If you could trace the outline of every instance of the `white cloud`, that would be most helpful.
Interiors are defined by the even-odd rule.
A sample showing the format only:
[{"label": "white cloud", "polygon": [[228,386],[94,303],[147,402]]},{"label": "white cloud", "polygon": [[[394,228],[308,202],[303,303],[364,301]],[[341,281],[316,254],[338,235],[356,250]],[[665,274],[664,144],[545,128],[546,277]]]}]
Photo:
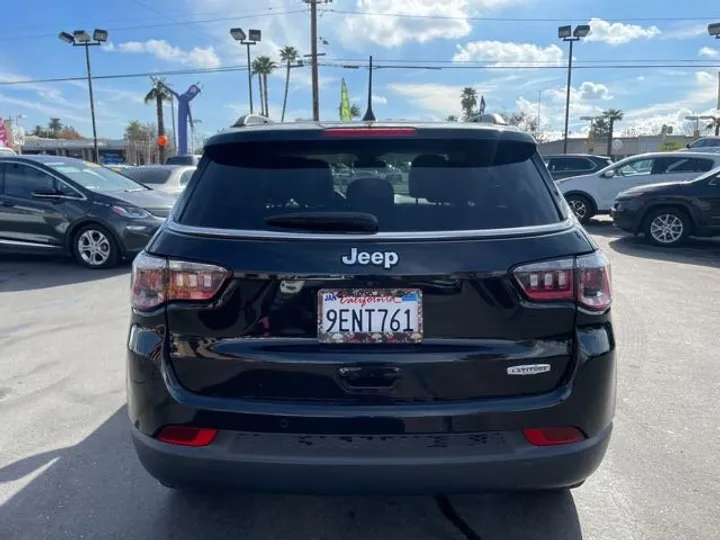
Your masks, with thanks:
[{"label": "white cloud", "polygon": [[479,101],[480,95],[484,97],[490,110],[498,110],[494,96],[506,94],[508,86],[524,78],[517,75],[512,75],[505,77],[499,77],[486,80],[479,83],[456,85],[437,83],[404,83],[396,82],[387,84],[386,88],[418,108],[436,114],[431,118],[444,119],[448,114],[461,115],[460,97],[464,87],[471,86],[476,90]]},{"label": "white cloud", "polygon": [[720,50],[713,49],[709,47],[702,47],[699,52],[698,55],[702,57],[716,57],[720,56]]},{"label": "white cloud", "polygon": [[122,43],[118,45],[109,44],[103,48],[109,51],[116,51],[126,53],[145,53],[150,54],[160,60],[182,64],[200,68],[216,68],[220,66],[221,62],[213,47],[195,47],[190,50],[184,50],[178,47],[173,46],[165,40],[158,40],[152,39],[143,42],[133,41]]},{"label": "white cloud", "polygon": [[412,105],[423,110],[438,114],[442,117],[452,114],[459,114],[460,110],[460,97],[463,87],[443,84],[423,83],[419,84],[391,83],[386,86],[393,92],[397,94],[409,101]]},{"label": "white cloud", "polygon": [[542,65],[560,65],[563,60],[563,52],[561,48],[554,44],[544,47],[529,43],[522,43],[491,41],[477,41],[458,46],[453,60],[457,62],[485,61],[494,62],[493,66],[510,66],[525,63],[538,63]]},{"label": "white cloud", "polygon": [[336,34],[348,48],[356,49],[364,42],[371,42],[388,48],[397,47],[410,42],[425,43],[437,39],[457,39],[467,36],[472,30],[470,17],[496,9],[518,4],[527,3],[532,0],[417,0],[400,2],[396,0],[355,0],[355,10],[363,14],[345,16],[343,22],[335,28]]},{"label": "white cloud", "polygon": [[384,105],[388,103],[388,101],[386,97],[377,95],[372,95],[372,102],[375,104],[379,104]]},{"label": "white cloud", "polygon": [[638,25],[619,23],[616,22],[612,23],[599,18],[592,18],[589,23],[591,27],[591,31],[585,40],[589,41],[602,42],[612,45],[618,45],[627,43],[637,39],[651,39],[661,34],[660,29],[655,26],[651,26],[645,27]]},{"label": "white cloud", "polygon": [[717,75],[702,70],[695,73],[693,86],[679,99],[674,101],[657,103],[644,107],[625,111],[625,127],[640,134],[651,133],[658,133],[663,124],[671,125],[677,133],[691,133],[694,127],[685,120],[685,116],[692,115],[702,115],[716,114],[717,86],[716,88]]}]

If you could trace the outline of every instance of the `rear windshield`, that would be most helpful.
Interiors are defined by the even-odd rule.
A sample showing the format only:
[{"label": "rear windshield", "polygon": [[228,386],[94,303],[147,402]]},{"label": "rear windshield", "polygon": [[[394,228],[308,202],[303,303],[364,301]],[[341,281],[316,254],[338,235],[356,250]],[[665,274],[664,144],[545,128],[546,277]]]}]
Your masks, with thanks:
[{"label": "rear windshield", "polygon": [[[239,143],[206,147],[206,162],[178,219],[181,224],[203,227],[252,230],[292,230],[316,216],[343,221],[344,217],[359,214],[374,216],[378,232],[397,232],[494,229],[550,224],[560,221],[561,216],[547,182],[538,169],[543,166],[532,143],[453,139],[381,139],[363,140],[342,138],[329,140]],[[291,216],[294,223],[283,223],[276,216]],[[343,232],[342,226],[335,226],[333,232]]]}]

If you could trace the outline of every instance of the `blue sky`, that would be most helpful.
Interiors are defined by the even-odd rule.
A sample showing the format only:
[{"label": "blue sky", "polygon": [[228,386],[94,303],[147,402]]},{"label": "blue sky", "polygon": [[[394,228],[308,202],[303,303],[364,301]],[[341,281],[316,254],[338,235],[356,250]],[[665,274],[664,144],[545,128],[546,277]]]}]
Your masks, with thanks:
[{"label": "blue sky", "polygon": [[[664,122],[686,130],[685,115],[712,113],[717,105],[717,72],[720,67],[720,42],[707,36],[707,23],[720,22],[720,9],[711,2],[664,0],[606,0],[602,3],[583,0],[337,0],[321,9],[318,34],[327,41],[321,69],[321,119],[336,120],[341,77],[346,79],[355,102],[364,105],[367,71],[334,67],[372,55],[380,65],[436,62],[443,70],[387,69],[375,71],[375,112],[379,119],[440,119],[460,112],[459,95],[464,86],[473,86],[485,97],[489,110],[536,113],[541,92],[541,129],[556,132],[562,129],[566,80],[567,44],[557,39],[557,28],[562,22],[591,23],[592,34],[574,48],[576,66],[606,66],[573,70],[571,130],[579,134],[587,125],[579,118],[609,108],[623,109],[626,118],[617,128],[656,133]],[[14,2],[3,5],[4,34],[0,39],[0,117],[24,114],[26,129],[56,116],[88,137],[91,133],[86,83],[80,81],[8,85],[4,82],[85,76],[83,52],[64,44],[55,37],[60,30],[107,28],[110,32],[110,46],[92,49],[93,73],[98,76],[178,70],[245,66],[245,51],[228,36],[231,26],[262,29],[264,41],[253,49],[253,55],[266,54],[276,57],[280,46],[293,45],[303,53],[310,53],[308,7],[300,0],[174,0],[65,0],[61,2]],[[201,120],[197,131],[211,134],[229,125],[249,107],[246,72],[236,71],[167,76],[167,81],[179,90],[199,81],[203,92],[193,103],[193,116]],[[149,76],[96,80],[98,136],[120,137],[129,120],[154,121],[154,108],[141,102],[150,85]],[[287,117],[291,119],[311,117],[310,67],[293,70]],[[269,80],[271,116],[280,116],[285,71],[279,69]],[[640,63],[654,67],[619,68]],[[537,69],[516,69],[523,64]]]}]

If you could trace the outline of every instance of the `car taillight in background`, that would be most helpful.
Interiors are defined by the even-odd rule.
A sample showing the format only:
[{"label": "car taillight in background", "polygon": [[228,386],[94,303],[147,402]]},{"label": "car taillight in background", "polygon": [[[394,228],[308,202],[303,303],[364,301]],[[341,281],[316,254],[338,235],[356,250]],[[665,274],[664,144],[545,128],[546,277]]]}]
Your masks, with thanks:
[{"label": "car taillight in background", "polygon": [[131,282],[131,304],[134,309],[142,311],[152,310],[167,302],[178,301],[209,301],[217,294],[230,274],[226,269],[215,265],[175,260],[152,256],[142,252],[133,260]]},{"label": "car taillight in background", "polygon": [[524,265],[515,269],[513,274],[524,295],[531,301],[539,302],[573,300],[577,302],[583,308],[593,311],[603,311],[610,306],[612,297],[611,284],[610,265],[605,255],[600,250],[591,254],[569,259],[564,259]]}]

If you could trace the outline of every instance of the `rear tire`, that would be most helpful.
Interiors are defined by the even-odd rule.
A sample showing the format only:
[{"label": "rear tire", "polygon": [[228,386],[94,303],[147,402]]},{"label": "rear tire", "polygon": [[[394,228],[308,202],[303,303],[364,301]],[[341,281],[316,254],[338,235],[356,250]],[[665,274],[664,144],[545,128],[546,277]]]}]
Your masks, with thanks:
[{"label": "rear tire", "polygon": [[86,268],[93,269],[107,269],[117,266],[120,260],[120,252],[119,247],[113,236],[104,226],[94,223],[90,223],[79,228],[73,236],[72,245],[72,251],[75,258],[80,264]]},{"label": "rear tire", "polygon": [[646,239],[651,245],[666,247],[676,247],[685,243],[692,230],[693,224],[687,213],[682,209],[669,207],[671,208],[664,208],[653,211],[644,219],[643,230]]},{"label": "rear tire", "polygon": [[577,218],[582,224],[587,224],[591,218],[596,214],[595,209],[591,200],[587,196],[573,194],[566,197],[566,201]]}]

